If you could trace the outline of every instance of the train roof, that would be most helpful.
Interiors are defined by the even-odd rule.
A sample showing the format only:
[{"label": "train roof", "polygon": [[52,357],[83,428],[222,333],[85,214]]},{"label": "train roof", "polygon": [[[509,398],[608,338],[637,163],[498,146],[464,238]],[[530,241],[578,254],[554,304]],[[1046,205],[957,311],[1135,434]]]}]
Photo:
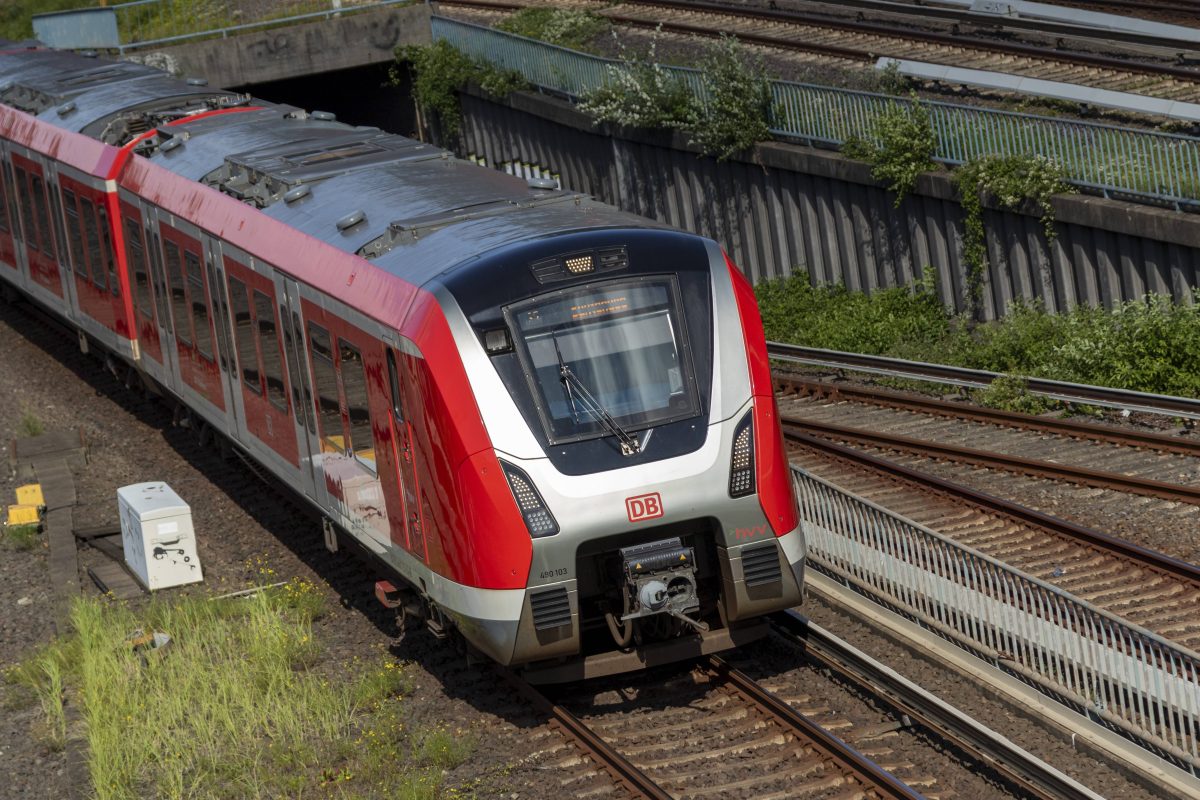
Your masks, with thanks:
[{"label": "train roof", "polygon": [[[291,107],[262,102],[261,107],[207,115],[195,112],[250,103],[249,97],[192,85],[142,66],[93,60],[60,53],[18,65],[22,55],[0,53],[0,84],[20,82],[61,99],[65,86],[77,87],[67,104],[45,105],[40,117],[49,123],[111,143],[125,143],[134,133],[139,111],[161,112],[152,136],[136,146],[135,152],[178,176],[207,185],[262,210],[265,214],[340,250],[361,255],[383,270],[418,286],[483,254],[560,233],[617,228],[667,228],[659,224],[595,201],[463,160],[435,146],[372,128],[356,128],[334,121],[331,115],[310,115]],[[44,64],[59,63],[57,76],[45,73]]]}]

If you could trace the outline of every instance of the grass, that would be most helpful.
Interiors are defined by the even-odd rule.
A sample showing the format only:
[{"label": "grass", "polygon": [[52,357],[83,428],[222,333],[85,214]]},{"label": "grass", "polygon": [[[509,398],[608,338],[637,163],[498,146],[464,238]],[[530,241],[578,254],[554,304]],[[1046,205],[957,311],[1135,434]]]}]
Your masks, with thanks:
[{"label": "grass", "polygon": [[39,536],[40,528],[38,524],[30,523],[28,524],[6,526],[3,531],[3,540],[8,547],[20,551],[29,551],[34,549],[38,544],[40,540]]},{"label": "grass", "polygon": [[[297,581],[243,598],[215,599],[197,595],[155,600],[141,610],[109,600],[79,599],[72,609],[73,632],[7,672],[9,681],[32,689],[43,711],[41,737],[49,748],[61,746],[69,734],[64,705],[79,707],[95,796],[101,800],[150,797],[171,798],[362,797],[433,798],[443,791],[444,771],[468,758],[473,748],[472,737],[440,728],[409,728],[403,701],[412,687],[405,667],[385,657],[363,657],[339,664],[324,656],[312,623],[322,608],[316,587]],[[169,632],[172,643],[159,650],[135,650],[127,639],[137,629]]]},{"label": "grass", "polygon": [[45,430],[44,425],[38,416],[31,410],[27,408],[23,410],[21,419],[18,428],[19,432],[26,437],[34,437],[43,434]]},{"label": "grass", "polygon": [[941,304],[928,276],[915,289],[893,288],[867,295],[838,286],[812,287],[807,275],[799,274],[788,279],[760,284],[756,290],[768,339],[816,347],[956,365],[1006,374],[1010,377],[977,394],[978,400],[997,407],[1037,412],[1045,408],[1044,402],[1028,395],[1021,375],[1187,397],[1200,397],[1200,370],[1196,369],[1195,354],[1200,351],[1200,306],[1172,303],[1169,298],[1154,295],[1110,309],[1079,307],[1062,314],[1050,314],[1038,304],[1014,304],[1005,319],[978,325],[950,314]]}]

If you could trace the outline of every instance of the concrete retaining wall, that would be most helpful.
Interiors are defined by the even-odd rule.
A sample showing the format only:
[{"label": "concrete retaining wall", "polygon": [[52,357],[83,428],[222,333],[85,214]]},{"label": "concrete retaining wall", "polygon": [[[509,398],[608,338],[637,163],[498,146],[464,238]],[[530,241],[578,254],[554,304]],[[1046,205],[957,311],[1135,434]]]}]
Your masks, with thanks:
[{"label": "concrete retaining wall", "polygon": [[[838,283],[861,290],[911,284],[930,265],[943,300],[958,311],[967,308],[967,272],[961,253],[963,214],[946,173],[922,175],[915,192],[895,209],[893,196],[871,177],[869,166],[822,150],[779,143],[761,144],[748,160],[719,161],[698,155],[683,136],[594,127],[588,118],[568,104],[543,95],[517,93],[501,104],[469,91],[463,95],[464,124],[459,151],[484,158],[489,166],[521,161],[561,175],[563,185],[626,209],[716,239],[754,282],[806,270],[814,281]],[[1057,236],[1048,244],[1036,215],[990,209],[984,212],[990,258],[976,315],[984,320],[1002,315],[1012,299],[1041,299],[1049,310],[1064,310],[1079,304],[1110,306],[1152,291],[1189,301],[1191,287],[1200,286],[1200,219],[1190,214],[1099,198],[1066,195],[1054,198]]]},{"label": "concrete retaining wall", "polygon": [[429,5],[417,4],[355,13],[308,23],[239,34],[226,39],[218,38],[181,44],[133,54],[130,59],[152,64],[183,77],[204,77],[212,86],[235,87],[269,82],[393,61],[396,46],[430,43],[431,38]]}]

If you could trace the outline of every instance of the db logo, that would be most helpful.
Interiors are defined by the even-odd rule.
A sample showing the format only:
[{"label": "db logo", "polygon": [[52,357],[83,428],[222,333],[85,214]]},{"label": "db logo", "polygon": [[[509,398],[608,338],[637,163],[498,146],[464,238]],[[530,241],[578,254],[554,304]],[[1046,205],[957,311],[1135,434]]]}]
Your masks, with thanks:
[{"label": "db logo", "polygon": [[659,493],[654,493],[627,498],[625,502],[629,521],[634,522],[661,517],[663,516],[663,510],[661,498]]}]

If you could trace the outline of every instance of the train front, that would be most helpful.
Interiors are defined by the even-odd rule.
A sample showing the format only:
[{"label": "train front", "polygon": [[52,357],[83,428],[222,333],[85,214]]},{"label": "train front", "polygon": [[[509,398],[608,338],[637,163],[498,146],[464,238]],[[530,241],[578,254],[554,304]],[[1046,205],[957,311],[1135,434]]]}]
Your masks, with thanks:
[{"label": "train front", "polygon": [[[697,236],[663,230],[603,230],[552,237],[510,249],[449,277],[444,283],[469,328],[456,335],[501,468],[531,539],[532,559],[519,620],[507,631],[459,626],[495,659],[525,665],[531,679],[553,682],[609,674],[738,646],[765,633],[762,615],[800,603],[805,549],[773,396],[762,329],[752,289],[715,243]],[[476,543],[475,553],[486,558],[486,543]]]}]

